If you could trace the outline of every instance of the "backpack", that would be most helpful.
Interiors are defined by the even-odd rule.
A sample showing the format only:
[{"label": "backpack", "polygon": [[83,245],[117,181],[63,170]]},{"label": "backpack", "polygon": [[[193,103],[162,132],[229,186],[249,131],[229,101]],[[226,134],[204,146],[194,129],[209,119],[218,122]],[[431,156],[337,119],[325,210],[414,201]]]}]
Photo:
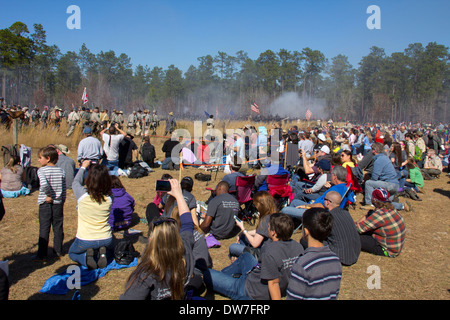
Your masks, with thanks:
[{"label": "backpack", "polygon": [[144,143],[142,147],[141,154],[142,152],[142,158],[144,162],[151,163],[154,159],[156,155],[155,156],[155,151],[154,147],[150,144],[148,143]]},{"label": "backpack", "polygon": [[128,175],[128,178],[141,178],[149,175],[147,169],[142,166],[138,163],[134,163],[132,167],[131,166],[130,171]]},{"label": "backpack", "polygon": [[199,180],[200,181],[210,181],[211,179],[211,175],[209,174],[198,173],[194,175],[195,179]]},{"label": "backpack", "polygon": [[24,168],[24,176],[25,174],[24,184],[31,190],[39,189],[40,185],[39,176],[38,178],[37,172],[39,168],[33,166],[29,166]]},{"label": "backpack", "polygon": [[3,156],[4,166],[8,163],[11,157],[15,155],[15,156],[19,156],[19,152],[17,147],[14,145],[5,145],[7,146],[2,146],[1,151],[3,152]]},{"label": "backpack", "polygon": [[132,242],[129,240],[123,239],[117,243],[114,249],[114,258],[116,263],[120,265],[127,265],[131,264],[134,260],[134,259],[140,255],[135,249]]},{"label": "backpack", "polygon": [[422,151],[416,144],[415,147],[415,155],[413,157],[414,160],[417,161],[421,161],[422,159]]}]

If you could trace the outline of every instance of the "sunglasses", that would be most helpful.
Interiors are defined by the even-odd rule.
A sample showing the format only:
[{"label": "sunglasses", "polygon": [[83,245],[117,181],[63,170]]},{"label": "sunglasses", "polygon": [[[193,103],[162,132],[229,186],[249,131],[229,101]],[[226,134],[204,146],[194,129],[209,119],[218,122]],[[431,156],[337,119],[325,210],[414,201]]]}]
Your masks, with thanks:
[{"label": "sunglasses", "polygon": [[324,197],[324,201],[328,201],[328,202],[332,203],[334,202],[329,199],[325,198]]}]

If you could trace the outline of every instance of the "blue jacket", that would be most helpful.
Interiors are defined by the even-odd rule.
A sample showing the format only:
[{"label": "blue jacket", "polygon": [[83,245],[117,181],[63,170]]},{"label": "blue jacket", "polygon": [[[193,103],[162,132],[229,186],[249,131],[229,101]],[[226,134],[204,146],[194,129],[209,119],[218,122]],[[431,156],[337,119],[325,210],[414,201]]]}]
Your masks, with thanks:
[{"label": "blue jacket", "polygon": [[399,184],[397,177],[397,173],[391,161],[387,155],[383,154],[378,154],[373,157],[373,170],[371,176],[371,180],[379,181],[383,181],[392,183]]}]

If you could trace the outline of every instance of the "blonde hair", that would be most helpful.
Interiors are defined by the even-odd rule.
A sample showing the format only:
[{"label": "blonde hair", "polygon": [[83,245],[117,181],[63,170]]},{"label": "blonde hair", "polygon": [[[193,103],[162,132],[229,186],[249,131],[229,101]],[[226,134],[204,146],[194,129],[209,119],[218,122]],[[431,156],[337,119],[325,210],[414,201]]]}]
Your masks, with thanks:
[{"label": "blonde hair", "polygon": [[17,168],[14,166],[19,165],[20,161],[20,160],[19,156],[13,155],[12,155],[7,163],[6,162],[5,168],[7,168],[11,170],[14,174],[17,173]]},{"label": "blonde hair", "polygon": [[185,249],[181,238],[179,234],[179,224],[172,219],[162,218],[158,218],[151,223],[151,229],[148,243],[142,255],[142,259],[137,267],[129,277],[127,288],[129,288],[134,281],[143,281],[143,276],[147,277],[152,276],[158,281],[163,282],[167,281],[167,275],[170,273],[169,285],[171,293],[171,300],[181,300],[184,296],[184,286],[187,280],[186,265],[184,255]]}]

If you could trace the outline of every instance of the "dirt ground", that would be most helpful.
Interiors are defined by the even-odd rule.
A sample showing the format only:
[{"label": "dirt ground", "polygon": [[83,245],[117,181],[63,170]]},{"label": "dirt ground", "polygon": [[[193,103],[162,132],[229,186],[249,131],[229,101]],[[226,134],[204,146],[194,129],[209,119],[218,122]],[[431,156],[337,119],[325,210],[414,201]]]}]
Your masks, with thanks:
[{"label": "dirt ground", "polygon": [[[425,182],[423,201],[412,201],[413,212],[402,212],[407,228],[406,240],[402,253],[396,258],[379,257],[362,252],[357,263],[349,267],[344,267],[339,300],[448,300],[450,287],[449,278],[449,231],[448,208],[450,204],[450,179],[444,173],[440,179]],[[39,293],[45,281],[50,277],[67,269],[73,263],[67,254],[60,259],[54,259],[51,254],[45,263],[33,262],[31,258],[37,251],[38,230],[39,226],[38,217],[37,191],[28,196],[12,199],[3,199],[6,215],[0,223],[0,261],[9,260],[10,300],[71,300],[74,290],[65,295],[54,295]],[[104,277],[79,289],[82,300],[117,300],[124,289],[125,281],[134,268],[109,271]],[[157,168],[149,176],[138,179],[120,178],[127,190],[134,198],[136,202],[135,212],[139,217],[144,218],[146,205],[155,197],[154,182],[166,171]],[[66,254],[74,239],[77,228],[76,202],[73,192],[69,189],[64,209],[64,247]],[[229,264],[228,247],[235,239],[221,240],[221,248],[210,249],[215,269],[221,269]],[[193,193],[197,200],[205,201],[210,193],[204,188],[213,187],[222,179],[224,173],[220,172],[216,176],[213,172],[212,181],[206,182],[195,180]],[[381,287],[376,288],[371,287],[373,270],[379,270]],[[193,176],[201,170],[188,167],[182,171],[181,176]],[[355,221],[366,212],[358,208],[349,210]],[[136,249],[141,253],[145,247],[134,236]],[[146,233],[147,225],[142,222],[133,227]],[[37,149],[33,149],[32,165],[38,166],[36,155]],[[298,241],[301,237],[301,232],[297,232],[292,237]],[[70,156],[76,158],[76,149],[72,147]],[[170,171],[174,177],[179,178],[179,171]],[[222,300],[227,298],[215,294],[214,299]],[[116,238],[122,238],[121,234],[115,233]],[[362,200],[362,195],[358,195],[358,201]],[[158,152],[159,160],[163,156]],[[52,236],[49,251],[51,252]],[[406,200],[400,197],[401,202]]]}]

